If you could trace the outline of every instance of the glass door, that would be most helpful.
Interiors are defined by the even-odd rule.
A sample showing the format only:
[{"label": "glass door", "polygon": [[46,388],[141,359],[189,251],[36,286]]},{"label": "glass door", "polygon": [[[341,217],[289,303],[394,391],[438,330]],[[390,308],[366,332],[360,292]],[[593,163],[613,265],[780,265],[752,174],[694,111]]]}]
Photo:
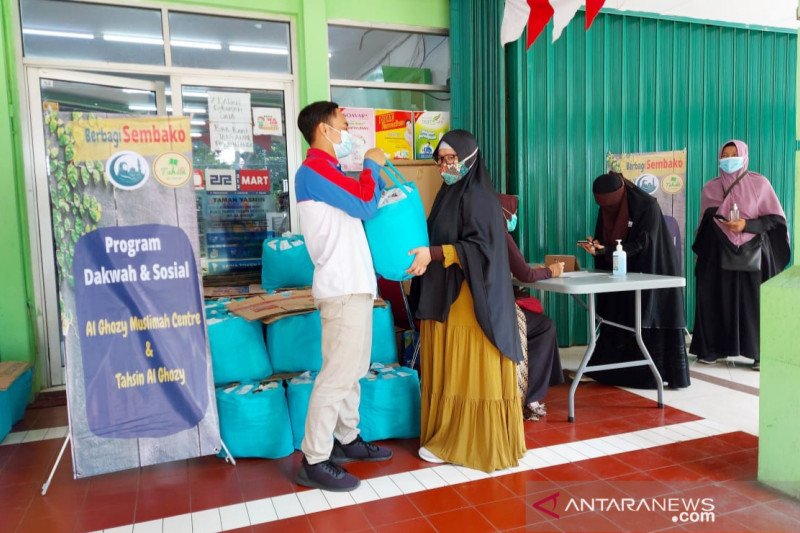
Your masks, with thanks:
[{"label": "glass door", "polygon": [[125,115],[165,115],[168,107],[163,82],[116,77],[81,72],[32,69],[27,70],[29,94],[31,151],[33,174],[30,210],[31,230],[32,248],[37,304],[37,340],[42,368],[46,369],[42,384],[53,386],[64,384],[64,359],[63,341],[67,335],[75,334],[75,318],[62,311],[58,288],[60,283],[71,283],[72,252],[79,236],[96,226],[103,208],[92,194],[93,188],[105,186],[104,171],[92,162],[74,162],[71,155],[76,136],[84,134],[72,127],[72,121],[81,117]]},{"label": "glass door", "polygon": [[280,235],[297,227],[294,207],[293,174],[298,165],[299,149],[294,116],[294,106],[290,82],[266,82],[258,80],[237,80],[181,77],[179,86],[173,81],[173,103],[178,92],[184,113],[191,116],[193,158],[204,285],[209,286],[240,286],[260,283],[262,246],[265,238]]}]

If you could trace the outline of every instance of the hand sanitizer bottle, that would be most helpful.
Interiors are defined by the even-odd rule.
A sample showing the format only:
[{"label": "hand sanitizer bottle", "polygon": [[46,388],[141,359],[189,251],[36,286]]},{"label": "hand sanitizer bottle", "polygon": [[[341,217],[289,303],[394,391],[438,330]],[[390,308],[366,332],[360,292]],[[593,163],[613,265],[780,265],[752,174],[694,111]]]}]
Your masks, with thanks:
[{"label": "hand sanitizer bottle", "polygon": [[730,219],[728,220],[732,221],[739,220],[740,217],[738,205],[735,202],[730,212]]},{"label": "hand sanitizer bottle", "polygon": [[613,261],[613,269],[612,276],[625,276],[627,272],[627,255],[622,246],[620,238],[617,241],[616,250],[612,253]]}]

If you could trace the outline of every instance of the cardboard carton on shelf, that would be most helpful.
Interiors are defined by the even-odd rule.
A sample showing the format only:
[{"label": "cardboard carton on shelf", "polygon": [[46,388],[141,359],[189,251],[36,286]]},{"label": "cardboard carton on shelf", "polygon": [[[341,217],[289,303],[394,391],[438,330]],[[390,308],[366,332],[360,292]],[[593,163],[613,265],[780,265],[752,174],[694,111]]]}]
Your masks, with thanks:
[{"label": "cardboard carton on shelf", "polygon": [[438,168],[432,160],[394,160],[393,163],[401,173],[405,179],[415,184],[420,194],[425,210],[426,218],[429,214],[434,200],[443,182]]}]

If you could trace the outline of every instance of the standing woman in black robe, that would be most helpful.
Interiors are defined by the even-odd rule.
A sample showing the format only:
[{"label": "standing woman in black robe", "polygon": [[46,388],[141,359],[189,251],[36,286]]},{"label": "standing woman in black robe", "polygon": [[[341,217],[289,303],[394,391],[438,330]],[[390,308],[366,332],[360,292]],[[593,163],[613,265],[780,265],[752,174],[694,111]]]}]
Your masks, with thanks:
[{"label": "standing woman in black robe", "polygon": [[[749,171],[749,156],[747,144],[735,140],[726,143],[720,153],[720,176],[711,180],[703,187],[701,203],[701,218],[693,248],[697,256],[696,270],[697,288],[695,324],[690,352],[698,356],[698,361],[706,363],[740,355],[753,359],[753,370],[760,370],[760,297],[760,284],[782,271],[789,263],[790,251],[786,218],[782,207],[769,181],[762,175]],[[732,220],[731,213],[738,210],[738,218]]]},{"label": "standing woman in black robe", "polygon": [[416,257],[408,272],[416,276],[412,284],[412,303],[420,320],[421,418],[420,457],[431,462],[449,462],[488,472],[515,466],[526,450],[517,381],[517,365],[522,356],[506,239],[506,229],[500,205],[474,137],[464,130],[453,130],[443,136],[433,155],[445,182],[436,197],[427,222],[431,246],[411,250]]},{"label": "standing woman in black robe", "polygon": [[[596,178],[593,185],[594,198],[600,207],[594,237],[588,236],[589,243],[581,246],[594,257],[596,269],[612,271],[612,254],[619,239],[627,256],[627,271],[632,272],[677,276],[681,274],[671,236],[657,201],[617,172],[610,172]],[[642,290],[642,338],[663,380],[670,388],[684,388],[690,385],[684,333],[685,322],[683,289]],[[633,333],[603,323],[591,363],[595,365],[641,360],[643,356]],[[635,301],[634,291],[597,295],[597,314],[604,319],[630,327],[634,327]],[[649,367],[643,366],[613,370],[589,372],[588,376],[603,383],[634,388],[656,388],[656,382]]]}]

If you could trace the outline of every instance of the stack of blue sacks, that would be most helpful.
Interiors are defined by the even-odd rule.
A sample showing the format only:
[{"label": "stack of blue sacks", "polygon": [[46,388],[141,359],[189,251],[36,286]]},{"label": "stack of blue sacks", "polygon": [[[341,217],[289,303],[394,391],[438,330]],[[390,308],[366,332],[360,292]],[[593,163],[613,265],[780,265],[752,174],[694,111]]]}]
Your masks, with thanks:
[{"label": "stack of blue sacks", "polygon": [[206,303],[206,317],[220,426],[221,437],[233,457],[281,458],[293,453],[292,438],[285,395],[282,383],[270,383],[265,380],[274,373],[267,354],[263,325],[259,322],[253,322],[229,313],[225,305],[229,300],[221,299]]},{"label": "stack of blue sacks", "polygon": [[[380,363],[373,363],[368,374],[360,380],[361,398],[359,409],[360,419],[359,427],[362,438],[367,441],[418,437],[420,433],[420,383],[417,371],[405,367],[385,366]],[[287,396],[293,436],[294,447],[299,450],[304,435],[305,421],[316,372],[306,372],[288,381]]]},{"label": "stack of blue sacks", "polygon": [[[318,311],[283,318],[266,326],[231,314],[226,309],[229,299],[206,301],[206,316],[222,438],[234,457],[281,458],[300,448],[313,381],[322,366],[321,337],[321,319]],[[419,436],[420,388],[417,371],[396,366],[398,358],[391,307],[387,306],[373,309],[372,369],[361,381],[361,432],[365,441]],[[311,286],[313,267],[301,236],[289,236],[264,240],[262,260],[262,287],[270,293],[279,289]],[[290,374],[287,382],[271,375]]]}]

